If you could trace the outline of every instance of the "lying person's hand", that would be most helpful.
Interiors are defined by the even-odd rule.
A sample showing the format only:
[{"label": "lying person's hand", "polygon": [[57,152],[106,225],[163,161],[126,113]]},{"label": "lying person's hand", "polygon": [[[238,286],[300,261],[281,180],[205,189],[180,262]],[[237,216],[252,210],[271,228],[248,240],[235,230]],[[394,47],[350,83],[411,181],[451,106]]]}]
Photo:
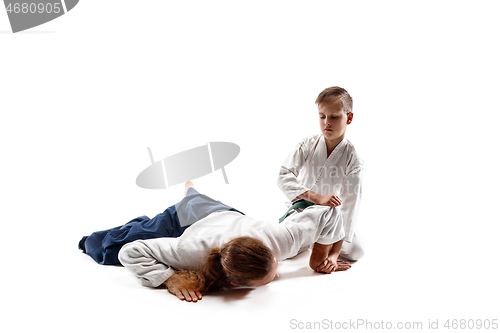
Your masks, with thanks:
[{"label": "lying person's hand", "polygon": [[180,300],[184,300],[188,302],[197,302],[197,301],[202,299],[202,294],[197,290],[195,290],[179,289],[175,287],[170,287],[172,288],[168,288],[168,291],[173,294],[177,296]]},{"label": "lying person's hand", "polygon": [[196,302],[202,299],[202,295],[200,291],[190,288],[186,286],[186,282],[180,272],[176,272],[163,283],[166,287],[169,292],[176,296],[181,300],[184,300],[188,302]]},{"label": "lying person's hand", "polygon": [[351,268],[351,264],[349,262],[337,260],[333,261],[328,258],[321,263],[321,264],[317,266],[316,271],[319,272],[323,273],[330,274],[333,272],[339,271],[343,271],[347,270]]}]

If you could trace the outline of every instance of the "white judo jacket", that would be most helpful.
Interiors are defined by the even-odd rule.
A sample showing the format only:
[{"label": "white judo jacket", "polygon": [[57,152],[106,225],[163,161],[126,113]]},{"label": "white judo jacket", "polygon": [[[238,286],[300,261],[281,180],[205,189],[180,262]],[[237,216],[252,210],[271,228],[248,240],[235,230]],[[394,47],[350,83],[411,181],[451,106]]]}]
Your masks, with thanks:
[{"label": "white judo jacket", "polygon": [[293,257],[315,243],[326,244],[332,244],[345,238],[340,209],[321,206],[310,206],[300,213],[294,212],[283,223],[260,221],[233,211],[215,212],[193,224],[178,238],[158,238],[146,240],[138,240],[127,244],[119,251],[119,261],[139,278],[144,286],[157,287],[165,281],[174,273],[174,269],[195,270],[205,263],[208,252],[215,247],[220,247],[232,239],[242,236],[250,236],[260,240],[269,247],[278,261]]},{"label": "white judo jacket", "polygon": [[306,138],[299,142],[292,153],[288,156],[281,167],[277,183],[279,187],[290,201],[296,201],[298,196],[309,190],[322,195],[337,194],[342,201],[340,208],[342,214],[345,233],[344,241],[351,243],[354,236],[355,227],[362,194],[361,188],[362,182],[363,162],[350,141],[344,138],[327,157],[326,141],[322,135],[318,134]]}]

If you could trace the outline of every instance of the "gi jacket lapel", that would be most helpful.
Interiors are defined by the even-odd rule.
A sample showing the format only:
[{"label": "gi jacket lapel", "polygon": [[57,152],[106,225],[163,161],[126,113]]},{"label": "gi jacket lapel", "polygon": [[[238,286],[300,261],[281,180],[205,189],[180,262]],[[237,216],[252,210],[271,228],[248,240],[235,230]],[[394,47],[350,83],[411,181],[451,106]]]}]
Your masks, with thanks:
[{"label": "gi jacket lapel", "polygon": [[328,173],[328,167],[336,165],[341,157],[344,150],[347,144],[347,139],[344,138],[334,149],[328,157],[327,154],[327,146],[324,137],[321,137],[317,149],[317,153],[315,157],[317,165],[321,165],[320,169],[317,175],[317,177],[312,187],[316,187],[317,183],[321,183],[321,179],[323,179]]}]

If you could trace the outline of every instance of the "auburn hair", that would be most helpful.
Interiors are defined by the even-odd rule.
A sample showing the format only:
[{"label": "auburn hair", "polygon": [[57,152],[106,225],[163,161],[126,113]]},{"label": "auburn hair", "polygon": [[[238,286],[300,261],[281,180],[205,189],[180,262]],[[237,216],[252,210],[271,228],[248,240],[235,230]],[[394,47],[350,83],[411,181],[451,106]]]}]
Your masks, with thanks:
[{"label": "auburn hair", "polygon": [[254,280],[260,280],[267,276],[271,270],[274,259],[274,256],[269,248],[261,241],[252,237],[242,236],[234,239],[228,242],[221,247],[217,247],[210,250],[207,256],[206,261],[200,269],[193,271],[178,271],[177,274],[182,280],[181,288],[203,291],[214,289],[219,289],[230,286],[230,282],[243,286],[247,285]]},{"label": "auburn hair", "polygon": [[325,102],[333,101],[339,98],[342,103],[343,111],[348,114],[352,112],[353,102],[352,98],[346,90],[342,88],[337,86],[333,86],[325,89],[319,94],[317,98],[315,103],[319,105]]}]

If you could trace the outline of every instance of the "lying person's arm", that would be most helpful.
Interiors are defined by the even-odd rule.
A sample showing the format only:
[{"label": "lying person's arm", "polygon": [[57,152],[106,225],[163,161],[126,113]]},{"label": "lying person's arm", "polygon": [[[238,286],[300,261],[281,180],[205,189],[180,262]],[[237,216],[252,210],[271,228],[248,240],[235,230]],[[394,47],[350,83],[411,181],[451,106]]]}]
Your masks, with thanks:
[{"label": "lying person's arm", "polygon": [[136,275],[144,286],[155,287],[162,285],[166,287],[168,291],[176,296],[181,300],[196,302],[202,298],[199,288],[200,280],[198,276],[195,272],[187,271],[176,271],[166,263],[173,263],[172,256],[168,256],[169,252],[169,247],[165,246],[166,240],[159,238],[145,241],[141,240],[130,243],[124,246],[119,253],[119,259],[122,264]]},{"label": "lying person's arm", "polygon": [[315,271],[329,274],[335,271],[343,271],[348,269],[351,267],[350,263],[343,261],[339,261],[337,260],[342,247],[343,239],[333,244],[324,245],[324,244],[315,243],[311,255],[309,265]]},{"label": "lying person's arm", "polygon": [[174,274],[175,270],[171,267],[176,267],[178,263],[174,260],[175,256],[165,237],[146,240],[138,240],[123,246],[119,253],[118,257],[122,265],[124,266],[140,279],[143,286],[155,288],[159,286]]}]

